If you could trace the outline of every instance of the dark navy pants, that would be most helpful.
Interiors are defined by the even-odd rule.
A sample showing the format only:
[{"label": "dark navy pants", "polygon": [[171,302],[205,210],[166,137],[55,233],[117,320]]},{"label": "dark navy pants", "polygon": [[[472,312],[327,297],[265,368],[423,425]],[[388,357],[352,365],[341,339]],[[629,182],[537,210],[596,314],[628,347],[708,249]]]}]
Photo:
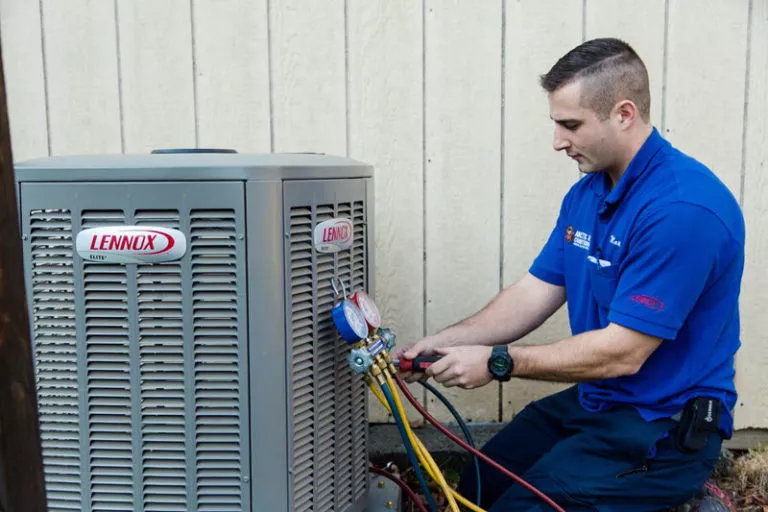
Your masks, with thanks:
[{"label": "dark navy pants", "polygon": [[[677,448],[674,442],[676,423],[668,418],[647,423],[632,407],[621,407],[598,413],[584,411],[578,401],[578,392],[575,386],[561,392],[531,403],[483,447],[483,452],[545,493],[568,512],[591,511],[653,512],[679,506],[693,496],[710,476],[719,455],[722,440],[718,434],[712,432],[705,448],[694,454],[684,453]],[[482,507],[492,512],[529,512],[553,510],[532,493],[481,461]],[[476,496],[475,465],[470,462],[465,468],[458,490],[473,502]]]}]

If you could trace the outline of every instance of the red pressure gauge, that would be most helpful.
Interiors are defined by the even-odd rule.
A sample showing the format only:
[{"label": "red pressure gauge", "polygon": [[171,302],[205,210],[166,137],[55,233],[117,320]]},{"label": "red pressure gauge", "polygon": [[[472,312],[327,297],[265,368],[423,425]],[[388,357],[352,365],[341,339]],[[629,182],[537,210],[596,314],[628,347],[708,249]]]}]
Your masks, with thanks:
[{"label": "red pressure gauge", "polygon": [[373,300],[362,290],[358,290],[351,296],[351,300],[356,304],[362,313],[369,327],[374,330],[379,328],[381,324],[381,317],[379,309]]}]

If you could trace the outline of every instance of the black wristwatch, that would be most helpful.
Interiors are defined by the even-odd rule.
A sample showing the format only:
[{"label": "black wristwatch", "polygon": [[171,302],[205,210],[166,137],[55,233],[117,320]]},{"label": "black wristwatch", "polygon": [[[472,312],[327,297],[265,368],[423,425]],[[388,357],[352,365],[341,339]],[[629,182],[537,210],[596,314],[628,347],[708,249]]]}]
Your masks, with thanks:
[{"label": "black wristwatch", "polygon": [[509,354],[506,345],[502,345],[493,347],[492,353],[488,360],[488,369],[494,379],[500,381],[505,382],[510,380],[514,365],[513,360]]}]

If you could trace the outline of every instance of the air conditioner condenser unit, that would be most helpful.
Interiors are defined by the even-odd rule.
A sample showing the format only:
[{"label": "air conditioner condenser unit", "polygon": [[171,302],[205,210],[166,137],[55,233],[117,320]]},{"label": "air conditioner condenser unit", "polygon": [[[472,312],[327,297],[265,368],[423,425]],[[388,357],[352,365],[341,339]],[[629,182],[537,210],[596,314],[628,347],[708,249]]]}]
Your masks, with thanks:
[{"label": "air conditioner condenser unit", "polygon": [[346,366],[349,347],[337,335],[330,313],[334,302],[332,278],[373,295],[373,172],[371,166],[345,158],[311,154],[168,153],[164,154],[43,158],[16,165],[26,284],[30,315],[48,510],[312,512],[386,510],[381,490],[369,494],[367,404],[366,384]]}]

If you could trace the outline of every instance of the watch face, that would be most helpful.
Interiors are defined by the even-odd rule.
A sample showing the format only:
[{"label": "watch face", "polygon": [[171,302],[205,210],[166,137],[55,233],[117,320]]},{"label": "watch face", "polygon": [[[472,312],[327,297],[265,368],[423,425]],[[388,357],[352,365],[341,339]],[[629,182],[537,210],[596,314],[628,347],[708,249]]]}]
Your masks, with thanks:
[{"label": "watch face", "polygon": [[494,373],[498,375],[502,375],[505,374],[508,368],[508,362],[502,358],[496,357],[491,362],[491,367]]},{"label": "watch face", "polygon": [[511,377],[513,367],[513,363],[512,359],[509,355],[505,346],[498,346],[493,348],[492,353],[488,361],[488,370],[494,378],[503,382],[508,381]]}]

